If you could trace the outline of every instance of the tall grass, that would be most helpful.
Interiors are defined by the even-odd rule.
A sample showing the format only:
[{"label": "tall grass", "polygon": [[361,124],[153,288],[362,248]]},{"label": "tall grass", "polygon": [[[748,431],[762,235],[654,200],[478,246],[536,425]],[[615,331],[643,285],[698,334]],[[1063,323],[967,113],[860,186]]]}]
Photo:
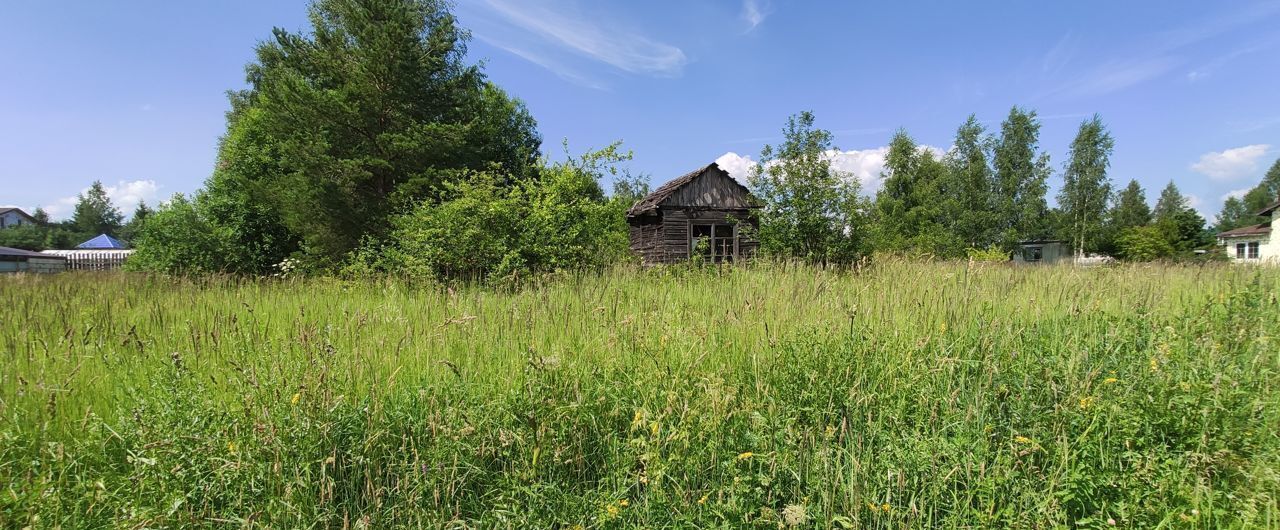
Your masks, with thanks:
[{"label": "tall grass", "polygon": [[417,285],[396,281],[169,279],[136,275],[12,276],[0,283],[0,527],[520,527],[524,528],[713,527],[897,528],[904,527],[1280,527],[1280,356],[1278,344],[1280,270],[1232,267],[1021,268],[894,262],[855,272],[767,264],[716,270],[629,270],[555,278],[505,291]]}]

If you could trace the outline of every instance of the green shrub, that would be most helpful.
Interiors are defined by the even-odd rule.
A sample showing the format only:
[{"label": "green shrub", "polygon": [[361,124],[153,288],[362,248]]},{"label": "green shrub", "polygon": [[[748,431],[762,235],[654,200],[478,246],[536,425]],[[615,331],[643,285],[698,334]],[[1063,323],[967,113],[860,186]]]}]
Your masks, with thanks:
[{"label": "green shrub", "polygon": [[1121,256],[1126,260],[1135,261],[1148,261],[1168,257],[1174,254],[1175,249],[1170,242],[1166,232],[1160,227],[1153,225],[1129,228],[1123,231],[1117,240],[1117,246]]},{"label": "green shrub", "polygon": [[531,273],[604,267],[622,260],[627,252],[626,201],[606,199],[598,182],[607,173],[618,171],[614,165],[630,157],[618,152],[617,145],[543,168],[538,180],[504,188],[505,179],[487,172],[473,172],[467,180],[447,186],[441,203],[424,202],[393,220],[394,227],[389,243],[369,241],[355,256],[347,272],[372,270],[445,280],[479,280]]},{"label": "green shrub", "polygon": [[983,249],[980,249],[971,247],[966,249],[966,256],[969,261],[982,262],[1006,262],[1011,260],[1010,253],[1000,248],[998,245],[993,244]]}]

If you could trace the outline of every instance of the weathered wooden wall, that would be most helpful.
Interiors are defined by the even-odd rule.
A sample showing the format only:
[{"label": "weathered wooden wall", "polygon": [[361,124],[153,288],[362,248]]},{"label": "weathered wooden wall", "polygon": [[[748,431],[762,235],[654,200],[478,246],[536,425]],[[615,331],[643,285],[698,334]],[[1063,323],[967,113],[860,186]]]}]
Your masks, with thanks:
[{"label": "weathered wooden wall", "polygon": [[744,209],[703,209],[661,208],[656,216],[647,217],[642,220],[633,220],[630,229],[630,247],[646,265],[665,263],[675,263],[689,259],[690,222],[711,221],[716,222],[723,221],[740,223],[738,243],[739,255],[742,259],[754,255],[759,246],[758,241],[751,235],[754,230],[744,230],[745,227],[755,228],[755,220],[750,210]]},{"label": "weathered wooden wall", "polygon": [[631,248],[646,265],[681,262],[690,258],[690,225],[704,222],[727,222],[740,224],[736,239],[737,258],[747,258],[754,254],[759,242],[752,237],[753,230],[742,230],[742,224],[754,228],[756,221],[753,213],[755,206],[751,193],[716,164],[712,164],[701,170],[692,172],[667,183],[640,201],[629,211],[630,237]]},{"label": "weathered wooden wall", "polygon": [[662,232],[663,226],[659,220],[655,219],[647,224],[634,224],[630,226],[630,249],[640,257],[643,263],[665,263],[665,247],[662,240]]},{"label": "weathered wooden wall", "polygon": [[712,169],[674,192],[662,202],[661,206],[667,208],[676,208],[699,209],[704,208],[720,210],[745,210],[751,208],[751,198],[747,192],[723,170]]}]

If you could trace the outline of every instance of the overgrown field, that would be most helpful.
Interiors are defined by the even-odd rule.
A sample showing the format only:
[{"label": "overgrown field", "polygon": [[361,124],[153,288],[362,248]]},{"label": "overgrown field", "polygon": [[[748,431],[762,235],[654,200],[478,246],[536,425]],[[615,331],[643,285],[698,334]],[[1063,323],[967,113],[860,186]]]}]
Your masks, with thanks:
[{"label": "overgrown field", "polygon": [[1280,270],[1239,267],[1022,268],[888,262],[857,273],[764,264],[719,270],[629,270],[554,279],[510,291],[331,280],[166,279],[141,275],[9,276],[0,281],[0,528],[268,527],[273,528],[625,528],[1169,527],[1174,528],[1280,527]]}]

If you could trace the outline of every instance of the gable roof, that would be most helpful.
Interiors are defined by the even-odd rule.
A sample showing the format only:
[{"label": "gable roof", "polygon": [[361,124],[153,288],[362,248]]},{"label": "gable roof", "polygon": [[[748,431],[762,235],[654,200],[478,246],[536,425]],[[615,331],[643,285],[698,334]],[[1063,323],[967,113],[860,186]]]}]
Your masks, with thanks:
[{"label": "gable roof", "polygon": [[1217,236],[1221,238],[1240,237],[1264,235],[1269,234],[1271,230],[1270,226],[1270,222],[1247,226],[1218,233]]},{"label": "gable roof", "polygon": [[78,245],[76,249],[128,249],[127,245],[115,238],[106,234],[101,234]]},{"label": "gable roof", "polygon": [[21,209],[16,207],[5,207],[0,209],[0,215],[3,215],[12,212],[19,214],[27,220],[32,223],[37,223],[36,219]]},{"label": "gable roof", "polygon": [[628,210],[627,215],[631,217],[641,215],[655,210],[665,201],[686,185],[691,184],[703,175],[713,170],[724,173],[733,184],[743,192],[749,196],[751,195],[749,190],[739,182],[720,169],[717,163],[714,162],[667,182],[640,200]]}]

